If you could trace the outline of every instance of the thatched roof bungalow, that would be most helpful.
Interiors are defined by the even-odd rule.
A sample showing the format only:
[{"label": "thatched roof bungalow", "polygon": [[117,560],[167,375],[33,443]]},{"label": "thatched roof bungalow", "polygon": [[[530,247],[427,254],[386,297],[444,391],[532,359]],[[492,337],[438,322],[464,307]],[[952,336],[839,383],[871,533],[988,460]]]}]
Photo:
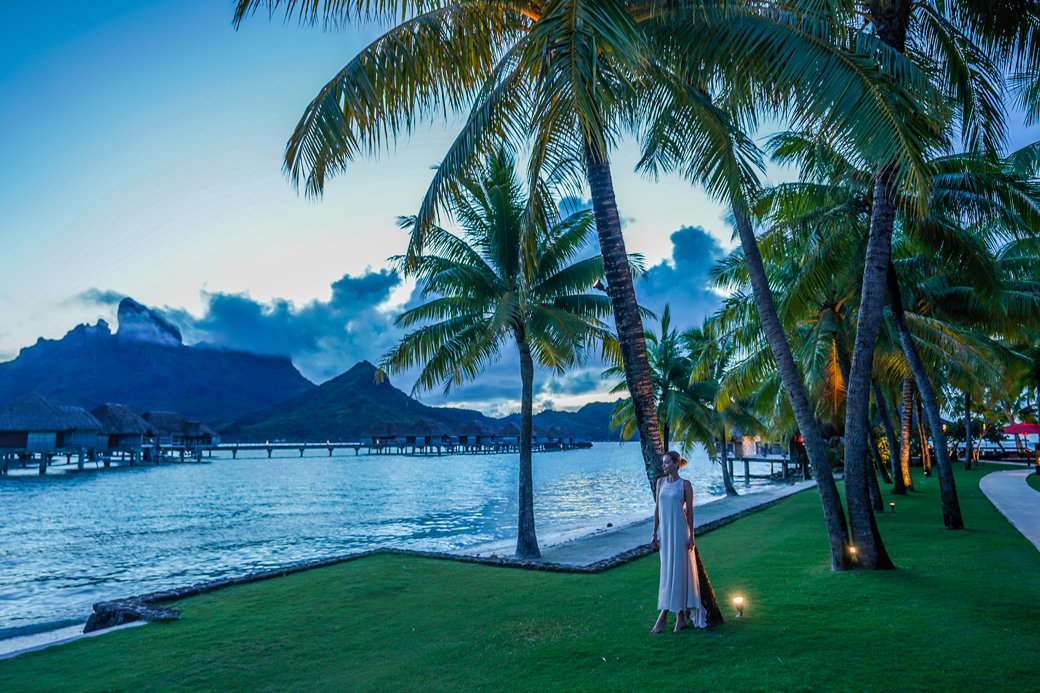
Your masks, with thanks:
[{"label": "thatched roof bungalow", "polygon": [[101,426],[100,422],[84,410],[77,407],[65,407],[54,405],[41,395],[33,394],[10,402],[0,410],[0,448],[23,450],[30,452],[55,452],[59,450],[97,447],[97,432]]},{"label": "thatched roof bungalow", "polygon": [[484,446],[493,444],[496,436],[495,430],[488,426],[477,421],[471,421],[457,427],[452,433],[457,439],[459,445],[470,446]]},{"label": "thatched roof bungalow", "polygon": [[106,403],[95,408],[90,413],[101,422],[99,437],[102,447],[110,450],[123,449],[135,450],[142,448],[144,437],[149,429],[149,423],[126,406],[119,404]]},{"label": "thatched roof bungalow", "polygon": [[160,445],[183,446],[187,448],[203,447],[212,445],[219,442],[219,437],[212,429],[198,421],[189,419],[177,413],[171,412],[146,412],[140,416],[148,425],[146,436],[154,442],[158,441]]},{"label": "thatched roof bungalow", "polygon": [[364,431],[360,434],[361,442],[366,445],[377,446],[401,446],[405,445],[405,437],[404,433],[406,428],[403,424],[395,422],[381,422]]},{"label": "thatched roof bungalow", "polygon": [[452,443],[452,436],[443,425],[436,421],[429,419],[422,419],[405,429],[404,433],[406,440],[406,445],[424,446],[445,445]]},{"label": "thatched roof bungalow", "polygon": [[495,440],[501,444],[514,446],[519,445],[519,440],[521,432],[520,428],[515,422],[508,422],[500,428]]}]

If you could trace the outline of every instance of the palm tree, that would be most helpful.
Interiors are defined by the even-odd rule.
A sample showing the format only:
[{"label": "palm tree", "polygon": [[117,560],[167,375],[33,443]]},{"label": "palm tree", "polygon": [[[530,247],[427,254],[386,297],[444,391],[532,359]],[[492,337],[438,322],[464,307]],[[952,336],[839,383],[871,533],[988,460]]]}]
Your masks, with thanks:
[{"label": "palm tree", "polygon": [[[533,510],[531,442],[534,365],[560,371],[579,360],[586,349],[610,333],[601,319],[611,312],[606,296],[588,291],[603,277],[602,261],[597,257],[575,260],[587,246],[594,221],[586,211],[558,220],[548,189],[541,185],[530,193],[539,212],[535,218],[551,223],[533,232],[525,227],[530,218],[524,212],[531,204],[516,179],[513,158],[502,151],[488,159],[480,177],[464,181],[451,211],[463,230],[459,236],[435,225],[425,236],[423,253],[411,264],[405,257],[395,258],[404,274],[416,278],[426,302],[401,314],[396,323],[412,330],[381,361],[382,368],[395,372],[421,366],[415,390],[427,390],[442,384],[446,391],[476,377],[500,352],[507,341],[514,342],[520,358],[521,414],[517,556],[523,558],[539,557]],[[532,238],[538,240],[532,249],[525,242]],[[406,228],[415,223],[411,218],[402,221]]]},{"label": "palm tree", "polygon": [[[235,25],[262,6],[272,13],[280,6],[303,22],[343,23],[355,18],[401,22],[362,51],[312,101],[286,147],[286,168],[297,182],[305,179],[308,192],[320,195],[327,177],[344,169],[356,156],[375,151],[424,120],[470,108],[465,125],[440,165],[416,218],[409,260],[422,245],[422,237],[451,196],[460,179],[503,139],[522,140],[533,149],[528,172],[529,187],[545,169],[569,172],[572,183],[582,178],[591,192],[607,283],[651,489],[658,474],[661,450],[642,326],[627,260],[609,167],[609,152],[619,136],[654,118],[663,102],[684,99],[683,120],[698,142],[694,177],[719,191],[734,182],[728,119],[703,96],[700,85],[711,83],[686,70],[682,75],[666,68],[659,58],[676,55],[673,47],[720,47],[705,65],[734,62],[733,42],[752,41],[756,51],[737,74],[755,65],[770,102],[797,103],[801,115],[821,118],[835,128],[875,134],[871,150],[878,155],[899,151],[916,126],[900,106],[906,99],[899,89],[878,90],[878,83],[899,84],[914,77],[905,70],[883,71],[874,64],[875,45],[863,45],[856,56],[820,39],[828,13],[803,19],[805,13],[774,12],[771,6],[727,0],[700,5],[612,0],[564,0],[515,3],[454,1],[431,6],[388,0],[351,3],[338,0],[237,0]],[[679,35],[693,27],[698,31],[726,31],[726,41],[684,42]],[[803,69],[807,59],[814,62],[812,74]],[[890,123],[889,129],[874,127],[880,119]]]}]

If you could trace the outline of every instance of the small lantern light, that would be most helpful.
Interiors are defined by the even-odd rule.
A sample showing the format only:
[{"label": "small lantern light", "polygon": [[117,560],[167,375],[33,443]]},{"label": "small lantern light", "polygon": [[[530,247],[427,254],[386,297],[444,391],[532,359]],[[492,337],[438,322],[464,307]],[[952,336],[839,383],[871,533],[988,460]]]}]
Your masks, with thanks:
[{"label": "small lantern light", "polygon": [[849,547],[849,551],[852,557],[856,558],[857,554],[857,550],[855,546],[851,545]]},{"label": "small lantern light", "polygon": [[744,603],[744,598],[738,596],[733,599],[733,603],[737,611],[737,617],[743,617]]},{"label": "small lantern light", "polygon": [[894,502],[890,502],[889,504],[890,512],[893,513],[895,512],[895,504]]}]

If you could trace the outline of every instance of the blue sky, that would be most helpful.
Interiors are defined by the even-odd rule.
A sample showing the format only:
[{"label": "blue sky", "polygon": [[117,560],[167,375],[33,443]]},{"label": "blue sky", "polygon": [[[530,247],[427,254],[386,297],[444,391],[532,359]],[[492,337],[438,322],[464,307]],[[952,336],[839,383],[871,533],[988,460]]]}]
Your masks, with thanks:
[{"label": "blue sky", "polygon": [[[0,34],[0,236],[5,244],[0,260],[0,360],[8,360],[39,337],[58,338],[78,323],[115,318],[112,297],[128,295],[179,320],[187,338],[288,353],[307,376],[320,383],[363,358],[375,361],[394,335],[388,327],[395,306],[407,300],[410,288],[382,272],[387,257],[403,251],[405,239],[393,220],[414,210],[451,138],[451,128],[433,124],[376,161],[361,162],[331,183],[320,202],[299,196],[280,171],[285,141],[312,95],[378,31],[373,25],[331,33],[257,15],[233,31],[231,1],[161,0],[152,2],[89,2],[15,3],[7,7]],[[614,156],[615,181],[630,251],[642,253],[659,271],[647,292],[662,301],[672,289],[699,292],[688,285],[712,258],[732,246],[721,208],[679,179],[665,178],[654,185],[632,174],[635,152],[626,146]],[[604,395],[592,371],[578,371],[565,378],[542,380],[541,405],[574,406]],[[509,362],[457,398],[470,404],[510,407],[513,370]],[[711,306],[711,296],[698,293],[687,318],[692,322]],[[1037,135],[1016,129],[1012,139],[1022,144]],[[694,255],[702,262],[688,271],[675,269]]]}]

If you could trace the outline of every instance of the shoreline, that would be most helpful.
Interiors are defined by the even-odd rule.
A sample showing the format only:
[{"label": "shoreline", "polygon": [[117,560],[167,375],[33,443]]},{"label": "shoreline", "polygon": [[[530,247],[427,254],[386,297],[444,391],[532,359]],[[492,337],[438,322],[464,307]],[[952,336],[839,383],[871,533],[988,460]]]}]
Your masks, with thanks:
[{"label": "shoreline", "polygon": [[[355,553],[302,562],[271,570],[256,572],[235,578],[227,578],[95,604],[94,610],[82,631],[76,634],[77,626],[0,640],[0,659],[7,659],[25,653],[134,625],[142,625],[153,620],[179,620],[179,612],[158,605],[227,587],[270,579],[301,571],[355,560],[379,553],[391,553],[513,568],[554,572],[596,573],[622,564],[653,552],[645,541],[653,516],[609,528],[596,527],[581,535],[552,543],[547,539],[541,560],[530,560],[456,552],[438,552],[385,548],[377,548]],[[726,497],[696,507],[695,530],[703,533],[770,506],[794,494],[815,486],[813,480],[778,485],[767,490],[735,497]]]}]

